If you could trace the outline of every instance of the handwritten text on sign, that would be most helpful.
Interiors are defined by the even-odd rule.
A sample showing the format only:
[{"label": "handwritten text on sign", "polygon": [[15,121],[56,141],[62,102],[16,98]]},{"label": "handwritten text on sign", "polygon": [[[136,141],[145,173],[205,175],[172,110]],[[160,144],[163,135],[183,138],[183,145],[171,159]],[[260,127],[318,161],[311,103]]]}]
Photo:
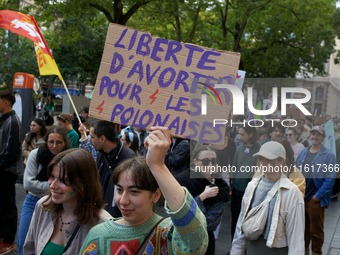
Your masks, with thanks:
[{"label": "handwritten text on sign", "polygon": [[[151,36],[150,34],[115,24],[110,24],[103,56],[94,91],[90,109],[90,116],[126,125],[138,126],[142,128],[147,128],[158,125],[163,126],[168,126],[173,136],[188,137],[199,140],[214,141],[224,133],[218,128],[213,128],[212,121],[205,116],[201,119],[201,94],[209,93],[206,86],[212,87],[216,84],[234,84],[239,63],[240,54],[205,48],[195,45],[182,43]],[[228,91],[217,91],[222,100],[221,105],[216,105],[208,101],[208,112],[218,114],[217,118],[226,117],[230,110],[230,96]]]}]

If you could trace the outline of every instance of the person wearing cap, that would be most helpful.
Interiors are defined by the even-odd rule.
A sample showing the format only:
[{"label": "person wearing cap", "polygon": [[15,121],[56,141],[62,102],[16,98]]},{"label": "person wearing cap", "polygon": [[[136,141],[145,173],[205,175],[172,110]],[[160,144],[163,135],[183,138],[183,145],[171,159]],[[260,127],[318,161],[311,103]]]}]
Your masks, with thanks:
[{"label": "person wearing cap", "polygon": [[335,155],[322,144],[325,138],[325,129],[321,126],[313,126],[310,133],[311,144],[310,146],[301,151],[296,161],[296,165],[301,171],[306,178],[305,205],[306,216],[305,229],[305,248],[306,254],[309,254],[310,241],[312,244],[312,254],[322,254],[322,248],[324,240],[324,211],[330,204],[333,186],[335,182],[336,172],[335,174],[336,162]]},{"label": "person wearing cap", "polygon": [[[88,115],[89,111],[89,107],[87,106],[83,106],[80,111],[79,117],[82,123],[85,123],[88,118],[90,117]],[[73,117],[72,124],[73,129],[77,132],[79,137],[81,137],[81,135],[78,129],[79,129],[79,121],[76,115],[76,113],[73,113]]]},{"label": "person wearing cap", "polygon": [[[290,181],[282,171],[284,165],[286,154],[283,145],[275,141],[270,141],[263,145],[258,153],[254,154],[254,157],[258,157],[258,165],[263,174],[257,178],[254,178],[248,185],[242,200],[242,205],[241,212],[239,216],[230,253],[232,255],[246,254],[289,254],[293,255],[300,254],[304,254],[304,221],[305,215],[303,198],[297,186]],[[276,183],[278,181],[278,189],[269,203],[269,209],[265,228],[263,233],[257,240],[253,241],[247,240],[241,229],[242,222],[250,209],[262,203],[265,199],[267,194]]]},{"label": "person wearing cap", "polygon": [[73,128],[71,122],[72,124],[73,115],[71,114],[63,113],[59,115],[58,115],[57,119],[58,123],[58,126],[60,126],[66,130],[67,132],[67,136],[70,143],[71,148],[79,148],[79,136],[75,130]]}]

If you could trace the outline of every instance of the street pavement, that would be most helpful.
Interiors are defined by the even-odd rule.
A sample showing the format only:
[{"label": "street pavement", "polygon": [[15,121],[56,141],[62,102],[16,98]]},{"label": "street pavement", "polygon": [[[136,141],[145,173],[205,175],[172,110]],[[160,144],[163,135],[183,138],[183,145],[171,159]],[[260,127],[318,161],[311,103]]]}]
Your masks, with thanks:
[{"label": "street pavement", "polygon": [[[340,201],[332,202],[327,210],[326,208],[325,217],[325,222],[324,227],[325,235],[325,239],[323,247],[323,254],[330,255],[340,255]],[[230,202],[228,202],[224,211],[221,225],[219,235],[216,241],[216,255],[226,255],[229,251],[231,247],[231,234],[230,227],[231,223]],[[19,223],[21,210],[26,194],[22,184],[16,184],[16,199],[18,210],[18,229],[19,227]],[[17,255],[18,251],[17,250],[7,254],[13,255]]]}]

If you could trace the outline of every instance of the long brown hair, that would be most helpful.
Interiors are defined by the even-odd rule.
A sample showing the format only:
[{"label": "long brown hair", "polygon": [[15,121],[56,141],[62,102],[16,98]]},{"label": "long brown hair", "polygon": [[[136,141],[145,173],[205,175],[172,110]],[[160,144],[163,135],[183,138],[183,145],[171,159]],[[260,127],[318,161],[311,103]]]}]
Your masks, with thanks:
[{"label": "long brown hair", "polygon": [[[63,150],[70,148],[69,141],[67,137],[67,133],[65,129],[59,126],[52,126],[47,132],[44,137],[44,140],[47,141],[48,141],[48,139],[49,135],[53,133],[61,135],[63,140],[65,144]],[[47,142],[44,142],[46,143],[42,146],[43,148],[43,150],[49,150]]]},{"label": "long brown hair", "polygon": [[[41,136],[41,137],[45,138],[44,137],[47,131],[44,121],[38,118],[36,118],[31,121],[32,122],[34,122],[40,126],[41,128],[40,132]],[[36,134],[31,132],[32,131],[29,131],[26,136],[25,138],[26,144],[30,146],[34,137],[36,137]]]},{"label": "long brown hair", "polygon": [[[95,218],[99,218],[100,209],[102,209],[104,205],[102,197],[102,187],[101,187],[98,169],[95,160],[89,152],[83,149],[74,148],[60,153],[54,157],[48,167],[48,178],[50,178],[53,169],[55,165],[59,166],[60,171],[60,175],[64,181],[66,174],[69,185],[75,189],[77,193],[77,204],[74,213],[77,217],[79,224],[85,224],[89,223]],[[51,198],[51,191],[49,191],[48,197],[43,203],[42,210],[52,210],[59,213],[62,209],[62,205],[54,203]]]}]

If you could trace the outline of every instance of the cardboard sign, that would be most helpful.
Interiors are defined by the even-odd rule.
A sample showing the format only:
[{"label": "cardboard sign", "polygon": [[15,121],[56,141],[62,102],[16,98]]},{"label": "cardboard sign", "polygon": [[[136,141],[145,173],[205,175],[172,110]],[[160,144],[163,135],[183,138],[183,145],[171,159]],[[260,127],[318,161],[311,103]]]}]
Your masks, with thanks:
[{"label": "cardboard sign", "polygon": [[[167,126],[173,136],[189,138],[204,141],[216,142],[221,136],[225,127],[213,127],[212,117],[227,118],[232,104],[229,92],[214,89],[215,84],[234,84],[240,60],[240,54],[207,48],[191,44],[187,44],[155,37],[147,33],[115,24],[110,24],[107,35],[105,47],[90,106],[90,116],[120,124],[137,126],[147,130],[152,126]],[[207,106],[208,115],[201,115],[201,102],[202,94],[208,95]]]}]

